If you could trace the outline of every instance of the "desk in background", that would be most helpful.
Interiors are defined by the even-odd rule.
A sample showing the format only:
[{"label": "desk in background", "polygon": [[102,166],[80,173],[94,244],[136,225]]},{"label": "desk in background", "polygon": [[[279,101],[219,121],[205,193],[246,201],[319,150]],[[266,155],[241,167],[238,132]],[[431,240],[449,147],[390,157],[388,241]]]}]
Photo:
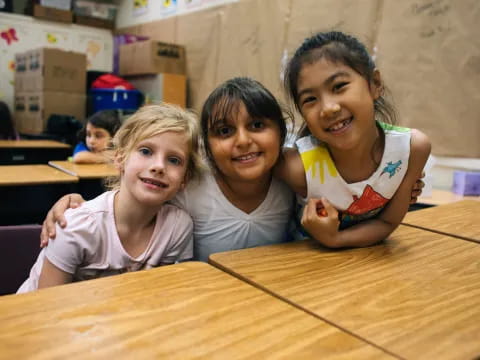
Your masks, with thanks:
[{"label": "desk in background", "polygon": [[182,359],[201,358],[234,359],[273,358],[326,359],[335,358],[352,359],[393,358],[385,352],[354,337],[207,264],[194,262],[188,262],[154,269],[49,288],[26,294],[0,297],[0,352],[5,359],[36,358],[89,359],[151,359],[174,358]]},{"label": "desk in background", "polygon": [[78,164],[68,161],[49,161],[48,164],[70,175],[76,176],[80,179],[78,188],[78,192],[86,199],[92,199],[104,192],[103,180],[108,177],[120,174],[113,164]]},{"label": "desk in background", "polygon": [[441,359],[474,358],[480,355],[480,246],[474,243],[436,233],[401,225],[384,243],[373,247],[333,251],[323,248],[311,241],[303,241],[214,254],[210,256],[210,263],[312,314],[354,334],[403,358]]},{"label": "desk in background", "polygon": [[51,160],[62,160],[67,158],[72,154],[71,146],[57,141],[49,140],[0,140],[0,165],[41,164],[46,164]]},{"label": "desk in background", "polygon": [[402,222],[403,224],[420,228],[427,230],[445,234],[456,237],[480,243],[480,223],[479,219],[480,211],[480,197],[479,200],[465,200],[421,210],[413,212],[408,212]]},{"label": "desk in background", "polygon": [[442,205],[451,203],[463,200],[475,200],[480,201],[480,196],[465,196],[454,193],[450,191],[437,189],[433,189],[430,196],[422,196],[418,198],[418,203],[432,206],[438,205]]},{"label": "desk in background", "polygon": [[47,165],[6,165],[0,167],[0,225],[14,225],[34,223],[42,223],[49,209],[57,201],[59,197],[77,190],[76,185],[79,181],[78,177],[70,175]]}]

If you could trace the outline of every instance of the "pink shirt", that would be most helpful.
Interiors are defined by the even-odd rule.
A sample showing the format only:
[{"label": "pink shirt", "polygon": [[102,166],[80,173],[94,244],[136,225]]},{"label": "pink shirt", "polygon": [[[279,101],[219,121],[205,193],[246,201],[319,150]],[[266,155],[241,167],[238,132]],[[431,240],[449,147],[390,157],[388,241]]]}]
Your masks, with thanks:
[{"label": "pink shirt", "polygon": [[115,224],[113,206],[115,191],[109,191],[75,209],[68,209],[65,215],[68,224],[66,228],[62,229],[57,225],[57,234],[56,239],[50,240],[48,246],[42,250],[27,279],[16,293],[37,290],[38,282],[45,256],[54,265],[60,269],[73,275],[73,281],[80,281],[132,271],[147,269],[154,267],[192,258],[193,254],[193,224],[189,215],[183,210],[173,205],[164,204],[158,212],[155,226],[152,236],[144,253],[135,258],[131,257],[122,246]]}]

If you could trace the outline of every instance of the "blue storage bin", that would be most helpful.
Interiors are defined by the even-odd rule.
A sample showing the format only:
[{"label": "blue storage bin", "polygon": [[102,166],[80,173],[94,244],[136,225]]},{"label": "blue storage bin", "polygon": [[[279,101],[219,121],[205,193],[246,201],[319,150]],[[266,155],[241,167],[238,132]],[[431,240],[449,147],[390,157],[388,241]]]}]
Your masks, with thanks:
[{"label": "blue storage bin", "polygon": [[110,89],[91,89],[90,92],[92,96],[93,107],[93,111],[96,112],[100,110],[117,109],[121,109],[128,110],[130,109],[135,110],[139,108],[141,104],[142,100],[142,95],[140,91],[136,90]]}]

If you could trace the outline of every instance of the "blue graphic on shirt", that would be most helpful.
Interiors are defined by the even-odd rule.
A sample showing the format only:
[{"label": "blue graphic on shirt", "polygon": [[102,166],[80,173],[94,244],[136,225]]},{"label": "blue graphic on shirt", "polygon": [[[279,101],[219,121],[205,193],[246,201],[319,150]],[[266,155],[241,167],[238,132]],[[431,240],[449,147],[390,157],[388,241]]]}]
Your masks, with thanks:
[{"label": "blue graphic on shirt", "polygon": [[396,163],[388,162],[384,169],[383,168],[382,172],[380,176],[384,174],[384,173],[388,173],[389,174],[389,178],[391,178],[401,169],[400,166],[402,163],[401,159],[400,161],[399,159]]}]

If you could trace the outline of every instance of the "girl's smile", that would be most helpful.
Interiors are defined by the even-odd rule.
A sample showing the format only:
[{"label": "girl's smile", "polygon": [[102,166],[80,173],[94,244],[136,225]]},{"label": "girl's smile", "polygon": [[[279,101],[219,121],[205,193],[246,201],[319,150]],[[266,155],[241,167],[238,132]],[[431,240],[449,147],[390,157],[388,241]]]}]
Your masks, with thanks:
[{"label": "girl's smile", "polygon": [[270,177],[272,169],[278,158],[280,151],[280,129],[271,119],[252,119],[248,113],[243,103],[239,103],[237,107],[238,111],[233,118],[223,121],[215,123],[209,133],[208,139],[212,155],[215,161],[216,166],[223,178],[228,181],[253,181],[264,180]]},{"label": "girl's smile", "polygon": [[353,69],[341,63],[334,63],[323,58],[311,64],[305,64],[299,74],[298,87],[298,102],[300,110],[312,134],[320,140],[328,144],[332,151],[358,149],[357,146],[365,139],[377,138],[374,114],[374,101],[380,94],[380,87],[376,85],[374,81],[370,83]]},{"label": "girl's smile", "polygon": [[162,203],[171,199],[184,186],[189,152],[187,138],[184,134],[172,131],[168,131],[153,136],[139,142],[121,167],[123,167],[120,196],[126,194],[140,204],[147,204],[153,206],[157,206]]}]

